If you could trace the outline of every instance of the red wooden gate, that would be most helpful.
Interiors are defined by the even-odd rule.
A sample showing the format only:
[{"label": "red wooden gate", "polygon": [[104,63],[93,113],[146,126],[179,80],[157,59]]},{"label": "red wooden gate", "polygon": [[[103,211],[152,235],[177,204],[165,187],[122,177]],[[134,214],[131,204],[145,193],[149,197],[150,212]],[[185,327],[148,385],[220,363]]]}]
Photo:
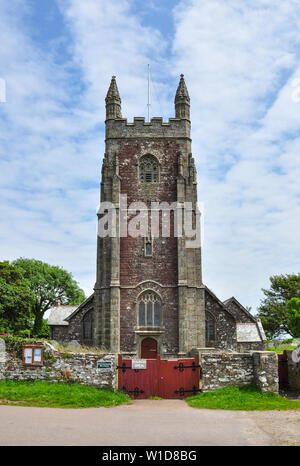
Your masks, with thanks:
[{"label": "red wooden gate", "polygon": [[159,385],[158,389],[159,395],[163,398],[180,398],[196,394],[199,390],[199,384],[200,380],[199,373],[199,356],[198,354],[193,358],[186,358],[175,360],[160,360],[159,381]]},{"label": "red wooden gate", "polygon": [[160,359],[160,355],[155,359],[146,359],[146,369],[132,369],[132,360],[128,359],[124,359],[119,354],[118,375],[118,388],[137,399],[141,399],[156,395],[165,398],[182,398],[199,392],[200,373],[199,366],[199,356],[197,353],[195,358],[171,359],[170,360]]},{"label": "red wooden gate", "polygon": [[119,355],[118,366],[118,389],[127,393],[135,398],[140,399],[148,398],[149,396],[157,394],[158,376],[158,359],[147,359],[147,369],[132,369],[132,359],[123,359],[121,354]]},{"label": "red wooden gate", "polygon": [[285,349],[282,354],[278,354],[278,367],[279,385],[279,389],[283,390],[288,388],[288,364],[287,353]]}]

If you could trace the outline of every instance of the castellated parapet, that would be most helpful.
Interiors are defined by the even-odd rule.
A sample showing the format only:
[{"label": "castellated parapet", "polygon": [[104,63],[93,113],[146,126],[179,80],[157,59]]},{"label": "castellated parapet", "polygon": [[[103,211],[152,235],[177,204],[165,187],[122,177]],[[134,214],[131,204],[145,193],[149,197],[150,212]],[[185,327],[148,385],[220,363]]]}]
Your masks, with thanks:
[{"label": "castellated parapet", "polygon": [[186,119],[171,118],[165,123],[161,117],[153,117],[150,122],[145,122],[145,117],[134,117],[134,122],[128,122],[126,118],[112,119],[106,120],[106,139],[135,138],[163,138],[190,139],[191,125],[190,121]]}]

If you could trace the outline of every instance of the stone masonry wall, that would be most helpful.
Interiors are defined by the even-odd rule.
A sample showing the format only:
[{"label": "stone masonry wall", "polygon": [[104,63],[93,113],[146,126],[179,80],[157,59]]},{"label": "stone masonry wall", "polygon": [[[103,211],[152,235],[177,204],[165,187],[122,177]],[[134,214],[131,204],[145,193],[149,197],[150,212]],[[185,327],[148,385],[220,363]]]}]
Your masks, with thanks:
[{"label": "stone masonry wall", "polygon": [[68,331],[69,327],[69,326],[56,325],[52,325],[50,329],[50,338],[53,340],[61,341],[65,341],[70,339]]},{"label": "stone masonry wall", "polygon": [[134,117],[134,121],[131,123],[124,118],[113,120],[106,120],[106,139],[121,138],[133,138],[137,136],[150,138],[155,137],[167,138],[171,137],[178,138],[185,138],[190,136],[190,123],[188,120],[171,118],[167,122],[163,122],[162,117],[156,117],[152,118],[150,123],[146,122],[144,117]]},{"label": "stone masonry wall", "polygon": [[236,386],[252,384],[254,380],[253,361],[251,354],[243,353],[200,353],[200,365],[202,368],[202,391],[208,391],[229,386]]},{"label": "stone masonry wall", "polygon": [[[116,368],[117,364],[117,355],[113,354],[70,353],[61,353],[48,343],[44,341],[44,361],[42,366],[24,366],[20,357],[13,353],[5,352],[5,342],[0,338],[0,380],[5,378],[17,380],[46,380],[54,382],[73,382],[102,387],[117,388]],[[200,365],[202,369],[202,391],[208,391],[229,386],[239,386],[253,384],[257,385],[264,392],[278,392],[278,366],[276,353],[269,352],[239,353],[233,353],[207,352],[207,347],[204,352],[199,352]],[[96,368],[99,360],[112,362],[112,371],[103,372]],[[297,381],[300,382],[299,369],[297,367]]]},{"label": "stone masonry wall", "polygon": [[161,297],[162,303],[162,324],[160,330],[164,331],[159,339],[155,334],[158,341],[160,354],[170,353],[174,354],[178,353],[178,337],[177,288],[173,287],[163,287],[151,281],[147,281],[134,288],[121,289],[121,324],[122,332],[120,337],[122,352],[126,352],[135,351],[139,358],[141,339],[144,337],[142,332],[136,334],[134,331],[138,329],[137,323],[138,319],[138,296],[145,290],[150,289],[157,293]]},{"label": "stone masonry wall", "polygon": [[[83,328],[82,321],[85,314],[90,311],[93,311],[93,305],[94,303],[92,299],[86,305],[82,307],[80,311],[76,313],[72,319],[70,319],[69,324],[66,328],[67,328],[67,332],[65,340],[71,341],[74,340],[81,342],[83,344],[85,343],[83,337]],[[61,340],[60,336],[57,332],[53,334],[52,339],[60,341]]]},{"label": "stone masonry wall", "polygon": [[277,357],[276,353],[268,352],[256,352],[252,354],[248,353],[215,353],[217,352],[204,353],[200,352],[200,365],[202,368],[202,391],[208,391],[229,386],[240,386],[254,384],[265,392],[269,391],[278,393],[278,370]]},{"label": "stone masonry wall", "polygon": [[213,297],[210,293],[206,291],[205,294],[205,309],[213,316],[215,320],[216,330],[216,340],[212,341],[206,342],[206,346],[209,346],[226,350],[230,350],[237,351],[236,330],[236,323],[234,317],[229,314],[224,307],[223,308],[217,299]]},{"label": "stone masonry wall", "polygon": [[[73,382],[96,386],[116,389],[117,385],[116,376],[116,364],[117,362],[116,355],[110,354],[72,353],[74,352],[64,353],[59,352],[46,342],[44,344],[44,360],[42,366],[23,366],[21,358],[14,353],[2,352],[1,360],[5,359],[5,363],[0,361],[0,379],[27,380],[45,380],[53,382]],[[97,368],[97,360],[112,361],[112,371],[103,372]]]},{"label": "stone masonry wall", "polygon": [[264,351],[265,349],[265,342],[238,342],[237,345],[237,351],[240,352],[247,352],[260,351]]},{"label": "stone masonry wall", "polygon": [[237,322],[243,322],[245,323],[250,321],[255,322],[255,319],[245,312],[244,312],[238,304],[233,301],[232,301],[227,304],[226,303],[226,308],[233,314]]}]

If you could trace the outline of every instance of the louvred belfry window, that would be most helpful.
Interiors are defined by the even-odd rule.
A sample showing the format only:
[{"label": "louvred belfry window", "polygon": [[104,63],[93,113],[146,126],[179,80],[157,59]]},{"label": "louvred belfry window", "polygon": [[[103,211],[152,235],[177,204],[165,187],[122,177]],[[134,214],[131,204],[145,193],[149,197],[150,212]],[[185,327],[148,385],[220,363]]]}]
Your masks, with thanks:
[{"label": "louvred belfry window", "polygon": [[157,183],[159,180],[159,167],[156,158],[151,155],[145,155],[147,156],[143,156],[140,160],[139,167],[139,179],[141,183]]}]

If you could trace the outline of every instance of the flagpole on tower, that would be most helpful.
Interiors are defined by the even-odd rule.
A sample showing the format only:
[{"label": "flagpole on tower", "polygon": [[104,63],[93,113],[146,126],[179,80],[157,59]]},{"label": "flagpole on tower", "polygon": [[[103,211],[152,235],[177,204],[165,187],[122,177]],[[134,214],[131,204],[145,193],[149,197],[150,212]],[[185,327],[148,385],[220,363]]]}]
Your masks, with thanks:
[{"label": "flagpole on tower", "polygon": [[148,111],[148,122],[150,122],[150,105],[151,107],[150,98],[150,66],[148,63],[148,105],[147,103]]}]

